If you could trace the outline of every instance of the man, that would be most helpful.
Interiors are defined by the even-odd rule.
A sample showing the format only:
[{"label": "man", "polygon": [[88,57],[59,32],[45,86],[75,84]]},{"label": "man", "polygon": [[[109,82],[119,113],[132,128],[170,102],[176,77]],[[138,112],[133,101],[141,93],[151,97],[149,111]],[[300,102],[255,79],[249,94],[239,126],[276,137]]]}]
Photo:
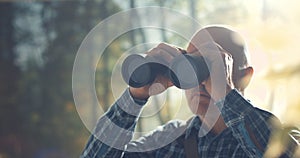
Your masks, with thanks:
[{"label": "man", "polygon": [[[176,120],[172,121],[135,141],[131,140],[138,117],[144,105],[147,101],[149,97],[160,93],[173,85],[169,78],[162,75],[158,75],[152,84],[139,88],[129,87],[104,116],[100,118],[93,134],[90,138],[84,151],[81,157],[155,157],[159,158],[170,157],[262,157],[267,148],[268,141],[271,133],[275,128],[271,125],[270,120],[277,120],[273,115],[265,111],[253,107],[243,96],[244,91],[248,84],[253,74],[253,69],[249,64],[246,48],[243,40],[239,34],[228,28],[221,26],[209,26],[198,31],[192,38],[186,50],[187,53],[192,53],[205,57],[210,64],[210,77],[201,83],[197,87],[186,90],[186,95],[189,107],[195,115],[189,121],[185,122]],[[184,51],[175,47],[162,43],[148,52],[149,56],[160,58],[169,63],[175,56]],[[291,156],[292,150],[285,153],[287,157]]]}]

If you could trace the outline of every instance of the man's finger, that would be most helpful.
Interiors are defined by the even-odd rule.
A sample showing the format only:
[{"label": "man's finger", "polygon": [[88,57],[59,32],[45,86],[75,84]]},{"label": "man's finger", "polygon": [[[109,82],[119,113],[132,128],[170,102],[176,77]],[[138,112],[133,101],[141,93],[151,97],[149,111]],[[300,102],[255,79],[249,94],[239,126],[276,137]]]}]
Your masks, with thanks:
[{"label": "man's finger", "polygon": [[156,47],[164,50],[172,56],[173,56],[173,57],[178,55],[180,52],[177,48],[171,45],[165,43],[161,43]]}]

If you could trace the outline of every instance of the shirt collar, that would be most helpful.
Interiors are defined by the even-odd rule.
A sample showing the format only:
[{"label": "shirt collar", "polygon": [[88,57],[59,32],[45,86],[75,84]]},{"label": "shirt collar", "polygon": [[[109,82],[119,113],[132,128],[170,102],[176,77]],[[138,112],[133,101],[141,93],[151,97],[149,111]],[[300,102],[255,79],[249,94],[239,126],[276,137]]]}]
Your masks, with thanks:
[{"label": "shirt collar", "polygon": [[201,124],[202,124],[200,119],[199,117],[195,115],[196,116],[194,116],[189,120],[187,122],[187,127],[185,135],[185,139],[187,139],[194,130],[199,131]]}]

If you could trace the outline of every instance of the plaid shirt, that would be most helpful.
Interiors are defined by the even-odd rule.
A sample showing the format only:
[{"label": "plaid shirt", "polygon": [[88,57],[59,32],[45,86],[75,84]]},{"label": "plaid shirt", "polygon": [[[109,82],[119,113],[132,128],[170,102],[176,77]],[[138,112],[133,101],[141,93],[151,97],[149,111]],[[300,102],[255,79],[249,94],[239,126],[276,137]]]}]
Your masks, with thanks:
[{"label": "plaid shirt", "polygon": [[[108,111],[105,115],[100,118],[95,129],[88,142],[81,156],[91,158],[110,157],[114,158],[123,157],[134,157],[141,158],[145,157],[168,158],[166,157],[182,158],[186,156],[182,140],[187,138],[193,133],[200,133],[204,131],[201,127],[201,120],[196,116],[192,117],[190,121],[186,122],[177,120],[171,121],[137,140],[131,140],[133,136],[133,132],[140,113],[143,106],[138,104],[130,95],[128,88],[124,93]],[[226,97],[222,103],[221,114],[228,128],[217,135],[209,132],[204,136],[198,137],[198,151],[199,157],[227,157],[262,157],[263,153],[265,152],[270,135],[273,129],[269,121],[271,118],[275,118],[272,114],[254,107],[235,90],[232,90]],[[174,137],[173,141],[161,147],[162,142],[166,137]],[[292,152],[287,152],[282,157],[292,157]],[[255,136],[256,143],[252,141],[249,131]],[[171,134],[177,133],[182,130],[182,134],[177,136]],[[159,145],[159,149],[154,147]]]}]

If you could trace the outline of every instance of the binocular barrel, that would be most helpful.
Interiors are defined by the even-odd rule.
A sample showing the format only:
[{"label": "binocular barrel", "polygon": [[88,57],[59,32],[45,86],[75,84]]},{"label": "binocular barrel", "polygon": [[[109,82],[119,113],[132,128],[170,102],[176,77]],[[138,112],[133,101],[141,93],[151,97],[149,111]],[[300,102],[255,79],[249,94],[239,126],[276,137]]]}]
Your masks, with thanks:
[{"label": "binocular barrel", "polygon": [[169,78],[176,87],[183,89],[187,89],[195,87],[199,85],[203,81],[209,77],[209,69],[203,57],[195,54],[181,54],[173,58],[173,59],[169,65],[164,64],[152,57],[146,56],[145,59],[142,55],[132,54],[127,57],[124,61],[122,65],[122,76],[125,82],[129,85],[136,88],[151,84],[155,79],[157,75],[163,75]]}]

